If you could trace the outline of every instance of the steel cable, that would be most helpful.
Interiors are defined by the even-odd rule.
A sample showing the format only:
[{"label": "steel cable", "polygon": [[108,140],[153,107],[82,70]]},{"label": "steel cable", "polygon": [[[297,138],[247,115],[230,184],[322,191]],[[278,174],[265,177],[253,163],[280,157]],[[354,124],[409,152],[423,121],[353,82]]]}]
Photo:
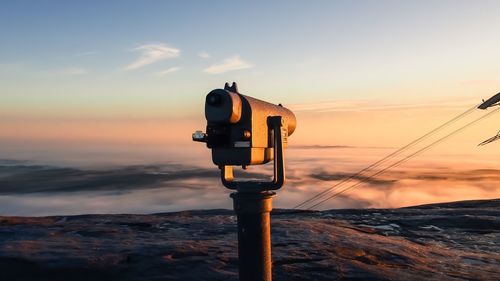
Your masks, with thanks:
[{"label": "steel cable", "polygon": [[397,166],[405,162],[421,153],[422,153],[445,140],[454,135],[460,132],[470,126],[471,126],[485,118],[486,118],[499,111],[500,108],[498,108],[482,116],[475,120],[470,122],[456,130],[439,139],[419,150],[413,153],[398,161],[378,172],[359,182],[344,189],[309,207],[308,210],[310,210],[324,203],[329,200],[339,196],[345,192],[362,184],[376,176],[377,176],[392,168]]},{"label": "steel cable", "polygon": [[361,175],[365,172],[393,158],[398,155],[405,150],[410,148],[436,133],[441,130],[473,112],[477,108],[477,104],[469,109],[453,118],[441,125],[422,136],[395,151],[376,162],[363,169],[347,178],[343,180],[331,187],[323,191],[299,204],[294,207],[294,209],[300,208],[314,201],[319,200],[337,187]]}]

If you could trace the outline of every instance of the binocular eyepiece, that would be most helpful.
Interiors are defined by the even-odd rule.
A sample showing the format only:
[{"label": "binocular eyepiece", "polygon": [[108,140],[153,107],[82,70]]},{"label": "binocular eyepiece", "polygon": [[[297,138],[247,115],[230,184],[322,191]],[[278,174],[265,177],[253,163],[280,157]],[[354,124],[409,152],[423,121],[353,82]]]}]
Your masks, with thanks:
[{"label": "binocular eyepiece", "polygon": [[289,110],[281,105],[272,104],[264,101],[240,94],[234,82],[231,87],[226,83],[225,88],[212,90],[206,97],[205,104],[205,115],[207,122],[206,133],[198,131],[193,134],[193,141],[206,142],[208,148],[212,149],[212,160],[217,166],[233,165],[242,166],[264,164],[274,159],[275,134],[281,134],[282,145],[286,148],[288,136],[294,132],[296,125],[295,115]]}]

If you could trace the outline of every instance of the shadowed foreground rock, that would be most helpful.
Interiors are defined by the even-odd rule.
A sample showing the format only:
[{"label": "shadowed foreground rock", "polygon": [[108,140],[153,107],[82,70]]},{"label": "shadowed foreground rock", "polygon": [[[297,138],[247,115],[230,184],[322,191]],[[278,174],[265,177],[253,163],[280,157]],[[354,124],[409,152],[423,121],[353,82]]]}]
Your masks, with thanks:
[{"label": "shadowed foreground rock", "polygon": [[[500,280],[500,200],[486,200],[449,203],[398,209],[338,210],[319,212],[308,212],[281,210],[275,211],[272,216],[272,237],[275,280]],[[211,210],[147,215],[93,215],[28,218],[24,217],[0,217],[0,280],[237,280],[236,223],[232,210]]]}]

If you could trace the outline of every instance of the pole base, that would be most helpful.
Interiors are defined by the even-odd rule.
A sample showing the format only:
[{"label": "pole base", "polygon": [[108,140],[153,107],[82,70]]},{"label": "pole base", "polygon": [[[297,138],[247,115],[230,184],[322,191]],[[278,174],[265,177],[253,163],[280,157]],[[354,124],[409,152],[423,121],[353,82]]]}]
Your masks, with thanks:
[{"label": "pole base", "polygon": [[238,225],[238,245],[239,267],[239,281],[272,281],[272,275],[271,243],[270,230],[270,213],[272,209],[272,199],[275,195],[275,192],[266,191],[262,192],[236,192],[231,194],[234,204],[234,209],[237,215]]}]

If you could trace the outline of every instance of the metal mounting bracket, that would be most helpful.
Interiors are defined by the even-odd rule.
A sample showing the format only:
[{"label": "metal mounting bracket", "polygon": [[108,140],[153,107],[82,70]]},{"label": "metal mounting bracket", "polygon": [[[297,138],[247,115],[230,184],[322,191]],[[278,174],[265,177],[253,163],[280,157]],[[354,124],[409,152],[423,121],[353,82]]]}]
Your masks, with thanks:
[{"label": "metal mounting bracket", "polygon": [[273,164],[274,168],[274,175],[273,180],[269,182],[249,181],[238,181],[234,179],[233,172],[233,166],[227,165],[220,166],[222,183],[226,188],[243,192],[259,192],[269,190],[276,190],[281,188],[285,181],[285,168],[283,148],[283,136],[282,134],[283,120],[281,116],[270,116],[268,119],[268,125],[274,136],[273,140],[274,144],[273,152],[274,156],[274,160]]}]

